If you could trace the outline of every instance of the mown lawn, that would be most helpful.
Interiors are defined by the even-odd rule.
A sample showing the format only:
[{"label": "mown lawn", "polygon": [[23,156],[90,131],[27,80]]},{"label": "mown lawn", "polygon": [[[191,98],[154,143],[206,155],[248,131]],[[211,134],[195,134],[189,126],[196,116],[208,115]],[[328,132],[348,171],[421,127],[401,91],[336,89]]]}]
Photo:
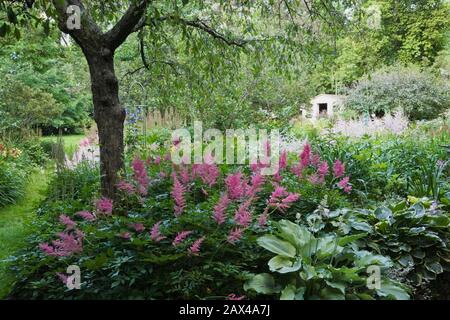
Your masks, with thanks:
[{"label": "mown lawn", "polygon": [[[80,142],[85,136],[83,135],[68,135],[61,137],[63,138],[65,154],[66,153],[70,158],[76,150]],[[56,142],[58,138],[57,136],[47,136],[40,138],[44,141],[51,141]]]},{"label": "mown lawn", "polygon": [[8,292],[11,285],[14,279],[7,269],[7,263],[6,259],[13,254],[25,244],[25,239],[32,231],[31,223],[35,214],[34,210],[36,206],[42,198],[49,178],[49,169],[45,170],[37,170],[31,173],[26,189],[25,196],[15,204],[0,209],[0,299],[4,297]]}]

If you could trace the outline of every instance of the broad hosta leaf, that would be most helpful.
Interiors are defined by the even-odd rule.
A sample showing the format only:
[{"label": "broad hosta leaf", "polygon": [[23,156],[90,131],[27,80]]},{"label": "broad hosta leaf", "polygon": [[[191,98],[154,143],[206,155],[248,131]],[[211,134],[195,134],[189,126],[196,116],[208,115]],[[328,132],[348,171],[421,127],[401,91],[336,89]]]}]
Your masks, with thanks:
[{"label": "broad hosta leaf", "polygon": [[280,239],[272,235],[265,235],[267,236],[260,237],[257,241],[259,245],[273,253],[288,257],[294,257],[296,253],[296,251],[295,247],[288,242]]},{"label": "broad hosta leaf", "polygon": [[362,233],[360,234],[352,235],[339,238],[337,243],[339,243],[337,244],[344,247],[347,244],[362,238],[368,235],[366,233]]},{"label": "broad hosta leaf", "polygon": [[294,285],[293,284],[289,284],[283,289],[281,293],[280,300],[304,300],[305,287],[298,288]]},{"label": "broad hosta leaf", "polygon": [[342,282],[338,282],[326,281],[327,285],[333,288],[338,290],[343,294],[345,294],[346,286],[346,284]]},{"label": "broad hosta leaf", "polygon": [[398,261],[403,267],[414,266],[414,260],[412,256],[408,254],[401,256],[398,260]]},{"label": "broad hosta leaf", "polygon": [[282,220],[278,222],[280,234],[281,237],[289,242],[298,248],[300,248],[305,245],[309,243],[314,237],[305,226],[301,226],[290,221],[286,220]]},{"label": "broad hosta leaf", "polygon": [[298,271],[301,267],[301,260],[300,258],[296,258],[295,260],[282,256],[279,255],[274,257],[268,262],[269,267],[272,272],[286,273]]},{"label": "broad hosta leaf", "polygon": [[378,265],[384,267],[391,267],[392,265],[392,261],[387,257],[380,255],[376,255],[371,253],[367,251],[358,251],[355,255],[356,257],[355,266],[360,267],[365,267],[371,265]]},{"label": "broad hosta leaf", "polygon": [[337,242],[338,240],[336,237],[332,236],[325,236],[327,237],[322,237],[318,239],[318,243],[316,255],[319,259],[322,259],[336,255],[342,252],[343,248],[343,247],[339,246]]},{"label": "broad hosta leaf", "polygon": [[435,274],[439,274],[443,272],[443,269],[440,263],[439,262],[435,262],[427,263],[426,261],[425,265],[426,269],[434,273]]},{"label": "broad hosta leaf", "polygon": [[380,289],[375,290],[379,296],[397,300],[409,300],[409,295],[404,286],[395,281],[385,279],[381,281]]},{"label": "broad hosta leaf", "polygon": [[274,279],[270,274],[265,273],[256,275],[245,283],[244,286],[244,290],[248,291],[248,290],[252,289],[258,293],[265,294],[271,294],[280,292],[280,287],[276,285]]},{"label": "broad hosta leaf", "polygon": [[393,221],[393,216],[392,211],[388,208],[384,206],[381,206],[376,209],[374,213],[378,220],[387,220],[391,225]]}]

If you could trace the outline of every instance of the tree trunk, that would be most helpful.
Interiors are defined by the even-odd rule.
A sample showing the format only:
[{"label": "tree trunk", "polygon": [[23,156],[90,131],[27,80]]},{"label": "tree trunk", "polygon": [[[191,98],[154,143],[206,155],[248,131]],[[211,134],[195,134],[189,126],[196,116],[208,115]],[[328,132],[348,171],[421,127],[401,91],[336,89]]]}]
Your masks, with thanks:
[{"label": "tree trunk", "polygon": [[124,129],[125,112],[124,108],[120,105],[118,80],[115,74],[114,65],[114,53],[104,47],[100,52],[86,55],[89,65],[94,108],[94,118],[98,127],[100,150],[101,191],[103,196],[114,199],[116,186],[118,179],[118,173],[124,166],[124,143],[123,139]]}]

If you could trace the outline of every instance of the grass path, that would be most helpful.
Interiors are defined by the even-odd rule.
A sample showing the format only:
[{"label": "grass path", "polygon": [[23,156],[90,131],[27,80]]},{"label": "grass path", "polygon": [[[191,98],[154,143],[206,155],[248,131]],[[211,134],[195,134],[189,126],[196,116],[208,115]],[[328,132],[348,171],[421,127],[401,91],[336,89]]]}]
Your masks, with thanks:
[{"label": "grass path", "polygon": [[34,210],[39,201],[41,200],[49,178],[49,170],[36,170],[30,174],[24,198],[17,203],[0,209],[0,299],[8,293],[9,288],[13,281],[13,277],[8,271],[6,267],[6,263],[2,261],[19,249],[25,244],[25,240],[31,231],[30,223],[34,217]]}]

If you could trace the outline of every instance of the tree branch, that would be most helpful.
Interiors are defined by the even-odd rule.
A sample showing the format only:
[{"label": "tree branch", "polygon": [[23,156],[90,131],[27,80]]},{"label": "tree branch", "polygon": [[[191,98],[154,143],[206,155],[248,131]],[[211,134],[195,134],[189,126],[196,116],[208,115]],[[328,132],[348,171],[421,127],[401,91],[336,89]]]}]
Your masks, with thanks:
[{"label": "tree branch", "polygon": [[136,0],[131,4],[126,12],[113,28],[104,34],[106,42],[111,50],[114,50],[120,46],[126,39],[130,34],[136,31],[137,25],[145,21],[145,14],[149,1],[150,0]]},{"label": "tree branch", "polygon": [[[61,31],[72,36],[72,37],[83,50],[90,51],[98,51],[98,45],[101,39],[102,33],[98,25],[94,21],[89,13],[85,8],[81,0],[51,0],[56,10],[58,26]],[[80,22],[82,26],[78,29],[68,29],[67,24],[69,17],[66,9],[71,5],[79,6],[81,13]]]}]

